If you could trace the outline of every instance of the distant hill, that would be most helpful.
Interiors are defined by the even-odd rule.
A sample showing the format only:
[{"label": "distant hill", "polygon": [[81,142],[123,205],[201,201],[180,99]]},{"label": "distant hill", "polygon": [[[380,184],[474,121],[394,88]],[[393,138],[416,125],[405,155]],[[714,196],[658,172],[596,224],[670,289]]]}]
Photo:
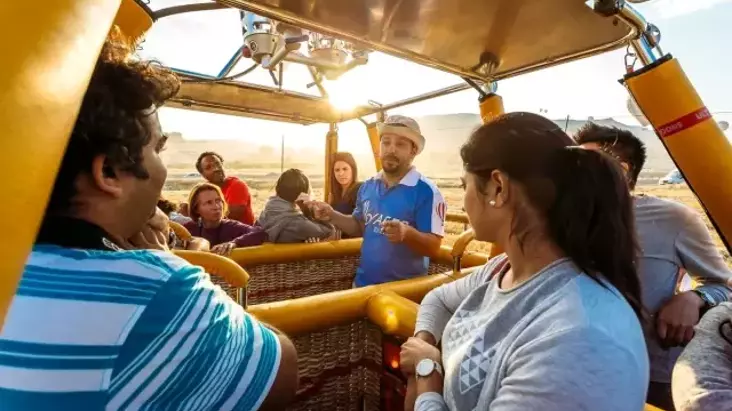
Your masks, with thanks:
[{"label": "distant hill", "polygon": [[[435,115],[425,116],[417,119],[427,139],[425,150],[416,163],[430,175],[440,175],[438,171],[449,174],[461,173],[461,164],[458,151],[471,132],[481,124],[480,116],[473,114],[449,114],[447,115]],[[591,121],[604,126],[609,126],[629,130],[646,144],[648,156],[645,168],[645,174],[663,174],[671,170],[674,166],[661,142],[652,130],[645,129],[641,127],[623,124],[612,119],[595,119]],[[588,120],[553,120],[557,125],[572,135],[578,131]]]},{"label": "distant hill", "polygon": [[[480,119],[477,114],[462,114],[430,115],[417,118],[427,140],[425,150],[416,160],[416,166],[427,175],[437,178],[455,178],[461,174],[462,165],[459,155],[459,148],[474,129],[480,125]],[[227,163],[232,168],[262,169],[262,176],[279,170],[280,158],[279,149],[268,145],[260,145],[244,144],[229,140],[187,140],[179,133],[169,133],[169,148],[163,153],[165,162],[173,169],[188,169],[193,171],[195,161],[199,154],[205,151],[214,151],[225,155]],[[611,119],[593,119],[597,124],[630,130],[646,144],[648,153],[645,174],[649,180],[655,181],[659,174],[664,174],[674,167],[662,144],[653,131],[636,126],[630,126]],[[302,168],[316,178],[322,177],[323,163],[323,149],[286,150],[285,166]],[[588,120],[554,120],[557,125],[572,135]],[[373,157],[369,154],[356,155],[357,160],[362,166],[364,177],[372,172]]]},{"label": "distant hill", "polygon": [[[174,169],[195,171],[195,163],[200,154],[207,151],[212,151],[218,153],[224,157],[228,166],[234,168],[252,167],[264,170],[271,168],[279,168],[281,157],[280,150],[270,145],[255,145],[232,140],[185,140],[180,132],[169,132],[167,148],[161,156],[170,169]],[[285,152],[285,163],[292,167],[307,168],[311,166],[311,159],[320,159],[323,150],[306,149],[298,149],[296,153],[292,150]],[[321,159],[319,164],[323,164]]]}]

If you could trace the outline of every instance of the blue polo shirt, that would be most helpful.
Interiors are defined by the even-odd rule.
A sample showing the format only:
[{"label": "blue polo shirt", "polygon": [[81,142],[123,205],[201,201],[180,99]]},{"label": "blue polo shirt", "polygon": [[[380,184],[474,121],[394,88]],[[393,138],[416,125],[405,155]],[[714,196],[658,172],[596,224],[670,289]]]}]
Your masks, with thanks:
[{"label": "blue polo shirt", "polygon": [[356,273],[355,283],[358,287],[411,278],[426,274],[429,266],[429,258],[416,253],[404,243],[392,243],[381,231],[382,221],[399,220],[410,225],[421,232],[444,236],[444,223],[446,211],[446,204],[436,185],[421,174],[413,167],[397,185],[388,188],[380,173],[363,183],[358,193],[356,207],[352,215],[364,224],[363,242],[361,252],[361,261]]}]

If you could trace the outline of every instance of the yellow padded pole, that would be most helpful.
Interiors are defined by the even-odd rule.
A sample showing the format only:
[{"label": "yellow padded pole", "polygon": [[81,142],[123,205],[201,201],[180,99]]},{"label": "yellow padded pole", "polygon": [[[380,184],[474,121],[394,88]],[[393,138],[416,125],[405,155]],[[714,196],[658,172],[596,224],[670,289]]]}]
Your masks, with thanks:
[{"label": "yellow padded pole", "polygon": [[5,216],[6,236],[0,237],[0,320],[4,320],[10,302],[15,292],[24,265],[36,236],[60,163],[99,52],[120,5],[120,0],[54,0],[41,4],[28,1],[0,1],[0,38],[6,39],[2,46],[3,63],[0,67],[0,122],[3,128],[3,136],[0,140],[0,175],[3,179],[4,197],[0,204],[0,214]]},{"label": "yellow padded pole", "polygon": [[484,124],[488,123],[498,116],[504,114],[504,108],[502,96],[492,93],[483,97],[479,100],[479,104],[481,119]]},{"label": "yellow padded pole", "polygon": [[371,123],[366,126],[368,135],[369,141],[371,145],[372,151],[377,172],[382,170],[382,168],[379,151],[380,151],[380,138],[377,127],[377,123]]},{"label": "yellow padded pole", "polygon": [[717,123],[713,118],[676,59],[667,56],[652,65],[625,76],[624,83],[646,118],[652,124],[665,147],[706,210],[728,248],[732,237],[732,147]]},{"label": "yellow padded pole", "polygon": [[385,334],[398,336],[404,338],[411,337],[414,333],[419,306],[420,305],[399,295],[392,291],[384,291],[374,295],[367,300],[366,307],[366,313],[368,318],[375,324],[380,327]]},{"label": "yellow padded pole", "polygon": [[133,0],[122,0],[114,21],[114,25],[118,26],[123,34],[135,41],[140,40],[151,27],[153,23],[152,17],[142,5]]},{"label": "yellow padded pole", "polygon": [[331,124],[329,132],[326,135],[325,169],[324,178],[325,178],[324,187],[324,197],[325,201],[331,201],[331,178],[333,174],[333,158],[338,149],[338,137],[339,139],[337,128],[335,124]]},{"label": "yellow padded pole", "polygon": [[[483,123],[486,124],[492,121],[498,116],[504,113],[504,106],[502,97],[496,94],[492,93],[482,97],[479,101],[480,113]],[[490,258],[494,257],[504,252],[493,243],[490,252]]]}]

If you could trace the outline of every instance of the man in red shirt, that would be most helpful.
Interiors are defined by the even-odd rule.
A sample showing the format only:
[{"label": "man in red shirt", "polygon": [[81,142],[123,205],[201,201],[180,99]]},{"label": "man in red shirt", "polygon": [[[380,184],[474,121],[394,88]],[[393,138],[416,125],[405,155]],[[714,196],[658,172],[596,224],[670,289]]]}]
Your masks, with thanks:
[{"label": "man in red shirt", "polygon": [[226,177],[223,165],[223,160],[221,156],[213,152],[204,152],[199,157],[196,163],[196,167],[198,171],[207,181],[220,187],[223,193],[228,206],[229,211],[228,218],[239,221],[250,226],[254,224],[254,216],[252,211],[251,196],[247,184],[243,181],[234,176]]}]

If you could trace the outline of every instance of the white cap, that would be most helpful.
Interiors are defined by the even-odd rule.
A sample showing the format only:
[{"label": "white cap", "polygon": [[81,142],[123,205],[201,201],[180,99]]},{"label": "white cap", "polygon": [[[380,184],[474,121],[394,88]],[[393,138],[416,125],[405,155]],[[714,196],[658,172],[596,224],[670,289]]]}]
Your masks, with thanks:
[{"label": "white cap", "polygon": [[384,133],[393,134],[407,138],[415,144],[417,148],[417,154],[419,154],[423,151],[425,144],[425,138],[422,136],[420,128],[417,122],[413,119],[409,117],[398,115],[393,115],[386,118],[385,122],[377,124],[377,128],[381,137]]}]

